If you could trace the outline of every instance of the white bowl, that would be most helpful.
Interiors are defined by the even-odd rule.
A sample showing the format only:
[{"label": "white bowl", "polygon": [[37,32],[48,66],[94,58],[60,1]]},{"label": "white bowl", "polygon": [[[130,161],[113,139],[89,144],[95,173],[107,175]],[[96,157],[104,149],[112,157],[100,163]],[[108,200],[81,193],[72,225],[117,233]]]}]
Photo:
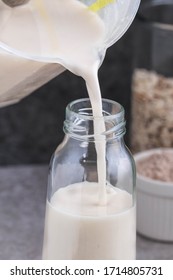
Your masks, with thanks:
[{"label": "white bowl", "polygon": [[[137,188],[137,231],[141,234],[147,237],[154,239],[165,241],[173,241],[173,182],[167,183],[169,182],[164,182],[148,178],[141,175],[137,172],[137,180],[136,184]],[[134,158],[136,163],[141,160],[147,157],[162,151],[169,151],[173,154],[173,148],[161,148],[159,149],[154,149],[138,153],[134,155]]]}]

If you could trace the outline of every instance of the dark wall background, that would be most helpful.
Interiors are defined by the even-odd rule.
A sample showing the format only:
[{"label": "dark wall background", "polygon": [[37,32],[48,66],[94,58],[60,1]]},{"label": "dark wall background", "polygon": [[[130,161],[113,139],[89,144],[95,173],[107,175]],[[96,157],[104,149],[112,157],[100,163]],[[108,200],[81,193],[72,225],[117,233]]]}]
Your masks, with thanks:
[{"label": "dark wall background", "polygon": [[[48,163],[52,154],[56,147],[61,141],[63,137],[63,130],[62,130],[65,111],[65,107],[70,101],[87,96],[83,80],[67,71],[62,74],[17,104],[0,109],[0,165],[24,164],[37,163]],[[131,76],[132,72],[133,50],[134,22],[125,35],[113,46],[108,50],[105,60],[100,70],[99,75],[100,83],[103,97],[112,99],[120,103],[124,106],[126,112],[127,126],[126,142],[128,145],[129,139],[130,113],[130,102],[131,98],[130,93]]]}]

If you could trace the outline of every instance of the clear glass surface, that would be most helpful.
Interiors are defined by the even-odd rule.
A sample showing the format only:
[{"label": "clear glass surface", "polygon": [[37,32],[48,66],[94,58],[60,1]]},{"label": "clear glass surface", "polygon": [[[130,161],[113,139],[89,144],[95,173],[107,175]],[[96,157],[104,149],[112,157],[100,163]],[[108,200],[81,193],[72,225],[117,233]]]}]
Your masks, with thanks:
[{"label": "clear glass surface", "polygon": [[[61,0],[30,0],[25,4],[12,8],[0,1],[0,48],[1,48],[18,56],[44,62],[54,62],[61,63],[62,59],[58,53],[58,46],[60,38],[58,30],[62,28],[58,24],[59,22],[57,18],[61,17],[61,13],[65,14],[68,10],[60,10],[64,7],[60,6]],[[104,39],[99,46],[100,50],[104,50],[118,40],[125,32],[133,20],[139,6],[140,0],[109,0],[105,1],[95,0],[77,0],[79,2],[89,8],[89,12],[97,13],[103,21],[105,26],[105,34]],[[71,0],[71,4],[75,4],[76,0],[72,0]]]},{"label": "clear glass surface", "polygon": [[[52,158],[50,167],[47,200],[45,226],[45,233],[43,249],[43,259],[135,259],[135,238],[136,234],[135,219],[135,168],[133,159],[123,140],[125,129],[124,111],[120,104],[106,99],[103,100],[103,110],[106,127],[104,134],[106,141],[103,141],[103,146],[106,150],[106,181],[104,187],[98,184],[97,156],[96,148],[98,144],[93,130],[94,122],[90,102],[88,99],[83,99],[72,102],[66,109],[66,119],[64,123],[64,130],[66,134],[64,140],[55,152]],[[104,203],[100,202],[103,190],[106,194]]]},{"label": "clear glass surface", "polygon": [[[0,101],[0,106],[8,105],[17,102],[53,78],[59,75],[65,68],[73,70],[80,56],[79,49],[83,59],[92,59],[97,60],[100,65],[104,58],[106,48],[119,39],[127,29],[134,17],[138,7],[140,0],[99,0],[95,1],[63,0],[22,0],[18,1],[8,0],[0,1],[0,58],[1,62],[0,73],[0,80],[4,82],[1,84]],[[14,6],[15,3],[22,5]],[[91,57],[87,58],[89,53]],[[9,3],[14,5],[7,5]]]}]

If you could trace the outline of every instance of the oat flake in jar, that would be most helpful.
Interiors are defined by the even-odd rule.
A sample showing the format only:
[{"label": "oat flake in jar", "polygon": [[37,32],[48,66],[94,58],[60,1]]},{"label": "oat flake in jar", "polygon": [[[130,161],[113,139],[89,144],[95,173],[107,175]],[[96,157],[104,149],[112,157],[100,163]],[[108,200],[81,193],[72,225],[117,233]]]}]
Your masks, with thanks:
[{"label": "oat flake in jar", "polygon": [[131,148],[134,153],[139,151],[157,147],[173,147],[173,62],[173,16],[173,0],[153,1],[145,0],[139,11],[137,24],[134,60],[134,69],[132,83],[132,116],[131,139]]}]

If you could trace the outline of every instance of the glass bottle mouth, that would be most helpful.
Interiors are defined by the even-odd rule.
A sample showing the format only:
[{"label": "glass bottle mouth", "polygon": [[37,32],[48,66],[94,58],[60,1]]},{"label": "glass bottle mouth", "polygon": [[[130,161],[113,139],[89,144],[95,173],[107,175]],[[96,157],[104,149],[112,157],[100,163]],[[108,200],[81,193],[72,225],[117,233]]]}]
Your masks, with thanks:
[{"label": "glass bottle mouth", "polygon": [[66,107],[66,119],[64,122],[64,131],[66,134],[70,134],[71,137],[83,140],[86,139],[89,141],[95,141],[97,135],[95,134],[94,127],[94,122],[97,122],[98,126],[100,122],[104,121],[105,127],[105,131],[101,134],[106,137],[106,140],[116,138],[121,136],[125,134],[125,124],[124,113],[125,115],[124,109],[120,104],[114,101],[107,99],[102,99],[102,109],[103,117],[94,117],[92,111],[91,103],[88,97],[83,99],[79,99],[72,102]]},{"label": "glass bottle mouth", "polygon": [[145,0],[141,5],[137,15],[137,18],[143,22],[150,24],[163,29],[172,29],[173,31],[173,0]]}]

